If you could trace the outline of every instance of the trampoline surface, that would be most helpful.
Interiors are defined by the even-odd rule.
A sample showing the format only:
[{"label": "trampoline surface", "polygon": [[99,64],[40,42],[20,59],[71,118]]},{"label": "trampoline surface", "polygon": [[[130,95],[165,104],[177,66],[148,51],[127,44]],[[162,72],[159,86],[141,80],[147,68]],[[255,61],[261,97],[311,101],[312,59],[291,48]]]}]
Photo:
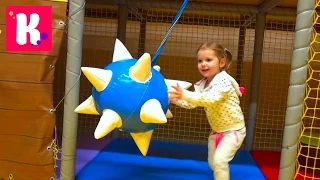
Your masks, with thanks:
[{"label": "trampoline surface", "polygon": [[[212,180],[212,171],[209,167],[207,161],[207,145],[200,145],[176,143],[155,141],[151,142],[147,156],[142,156],[132,139],[117,139],[112,141],[103,149],[77,173],[76,178],[78,180],[121,180],[125,179],[136,180],[168,180],[166,179],[175,180]],[[249,152],[244,150],[240,150],[230,164],[231,180],[265,180],[263,175],[255,163]],[[79,152],[78,157],[82,158],[89,155],[87,151],[86,154]]]}]

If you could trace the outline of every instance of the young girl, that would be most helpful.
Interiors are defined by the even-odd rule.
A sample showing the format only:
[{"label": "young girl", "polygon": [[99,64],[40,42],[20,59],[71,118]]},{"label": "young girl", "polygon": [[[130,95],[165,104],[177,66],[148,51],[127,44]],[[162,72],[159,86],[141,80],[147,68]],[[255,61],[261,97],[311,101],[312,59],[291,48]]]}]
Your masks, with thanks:
[{"label": "young girl", "polygon": [[193,92],[183,89],[178,85],[168,91],[171,103],[175,104],[183,108],[190,109],[197,107],[204,107],[208,121],[212,129],[212,132],[208,139],[208,162],[211,168],[214,172],[214,180],[230,180],[229,163],[234,157],[236,153],[241,146],[246,135],[246,131],[244,117],[240,105],[240,101],[238,96],[241,96],[238,83],[226,71],[230,64],[232,59],[231,54],[228,50],[223,48],[221,45],[213,43],[206,43],[199,47],[197,52],[198,60],[198,70],[205,77],[194,85],[195,92]]}]

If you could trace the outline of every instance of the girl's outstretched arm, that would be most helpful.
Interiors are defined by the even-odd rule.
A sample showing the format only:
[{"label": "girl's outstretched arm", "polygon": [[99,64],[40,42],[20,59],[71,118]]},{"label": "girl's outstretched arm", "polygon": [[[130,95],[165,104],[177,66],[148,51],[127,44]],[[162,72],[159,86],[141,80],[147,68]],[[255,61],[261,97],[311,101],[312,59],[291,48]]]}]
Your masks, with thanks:
[{"label": "girl's outstretched arm", "polygon": [[189,90],[182,90],[181,99],[186,101],[196,106],[207,107],[209,107],[218,102],[222,101],[228,97],[232,89],[232,84],[228,78],[220,77],[216,80],[213,85],[214,89],[210,91],[201,93],[188,91]]},{"label": "girl's outstretched arm", "polygon": [[178,100],[174,102],[171,102],[174,104],[182,108],[187,109],[193,109],[197,107],[198,106],[194,105],[191,103],[185,100],[180,100],[182,99]]}]

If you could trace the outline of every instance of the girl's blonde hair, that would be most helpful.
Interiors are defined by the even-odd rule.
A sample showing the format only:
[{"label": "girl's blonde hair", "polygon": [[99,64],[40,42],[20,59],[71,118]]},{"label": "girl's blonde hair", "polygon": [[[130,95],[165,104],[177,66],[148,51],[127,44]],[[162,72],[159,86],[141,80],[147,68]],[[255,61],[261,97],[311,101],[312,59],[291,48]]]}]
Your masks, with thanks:
[{"label": "girl's blonde hair", "polygon": [[200,46],[197,50],[197,54],[200,50],[205,50],[209,49],[214,51],[219,60],[224,59],[226,60],[226,65],[220,70],[228,70],[232,62],[232,55],[230,51],[222,46],[222,45],[215,43],[204,43],[204,44]]}]

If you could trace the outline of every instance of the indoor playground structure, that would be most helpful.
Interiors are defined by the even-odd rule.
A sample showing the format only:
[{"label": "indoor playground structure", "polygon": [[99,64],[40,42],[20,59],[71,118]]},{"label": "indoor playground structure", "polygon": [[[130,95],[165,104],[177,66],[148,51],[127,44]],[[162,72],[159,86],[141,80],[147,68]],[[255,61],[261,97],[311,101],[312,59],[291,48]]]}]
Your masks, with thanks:
[{"label": "indoor playground structure", "polygon": [[[230,164],[231,180],[303,180],[320,179],[320,127],[319,94],[320,78],[319,51],[319,0],[177,0],[68,0],[0,0],[0,180],[115,180],[122,179],[145,180],[177,180],[212,179],[212,171],[207,164],[207,138],[211,131],[202,108],[187,110],[168,103],[165,91],[170,84],[178,82],[185,88],[193,89],[192,84],[201,79],[196,66],[196,49],[204,42],[217,42],[231,51],[234,59],[229,72],[246,91],[240,99],[246,121],[247,135],[244,144]],[[51,5],[53,10],[53,51],[46,53],[11,53],[5,51],[6,19],[6,5]],[[100,128],[107,123],[109,128]],[[123,116],[130,120],[123,121]]]}]

